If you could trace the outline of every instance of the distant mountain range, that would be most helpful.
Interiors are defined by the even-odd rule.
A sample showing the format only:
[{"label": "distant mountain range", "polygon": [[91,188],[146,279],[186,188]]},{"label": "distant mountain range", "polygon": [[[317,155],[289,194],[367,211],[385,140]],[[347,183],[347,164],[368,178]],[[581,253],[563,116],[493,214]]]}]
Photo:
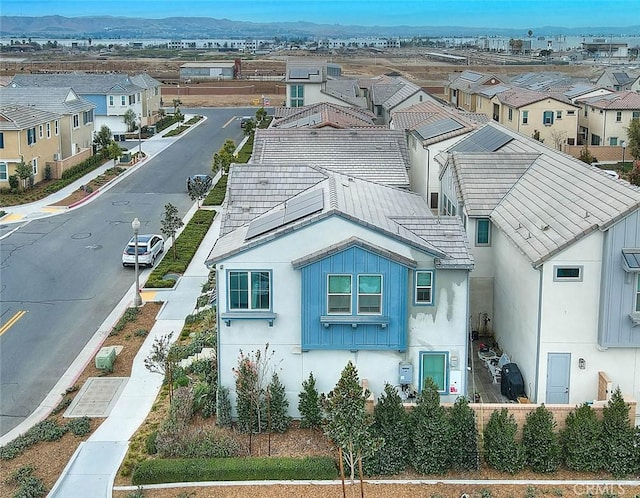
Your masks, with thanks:
[{"label": "distant mountain range", "polygon": [[[199,17],[173,17],[158,19],[104,16],[71,17],[55,16],[28,17],[18,16],[0,16],[0,36],[5,37],[42,39],[55,38],[91,38],[97,41],[102,38],[144,39],[149,38],[178,39],[227,38],[272,38],[277,37],[291,39],[307,38],[390,37],[454,37],[495,36],[524,37],[528,34],[521,29],[444,26],[345,26],[337,24],[318,24],[306,22],[258,23]],[[558,35],[573,36],[640,36],[640,25],[621,28],[605,27],[571,28],[552,26],[532,27],[533,36],[554,36]]]}]

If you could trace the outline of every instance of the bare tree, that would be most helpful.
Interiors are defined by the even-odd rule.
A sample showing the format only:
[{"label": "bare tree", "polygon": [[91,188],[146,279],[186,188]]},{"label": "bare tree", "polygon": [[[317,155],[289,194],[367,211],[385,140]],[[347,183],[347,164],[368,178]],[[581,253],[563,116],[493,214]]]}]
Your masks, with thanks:
[{"label": "bare tree", "polygon": [[178,362],[172,353],[171,347],[173,332],[155,339],[150,354],[144,360],[145,367],[152,373],[159,373],[163,375],[168,385],[169,391],[169,401],[172,402],[173,392],[173,373]]}]

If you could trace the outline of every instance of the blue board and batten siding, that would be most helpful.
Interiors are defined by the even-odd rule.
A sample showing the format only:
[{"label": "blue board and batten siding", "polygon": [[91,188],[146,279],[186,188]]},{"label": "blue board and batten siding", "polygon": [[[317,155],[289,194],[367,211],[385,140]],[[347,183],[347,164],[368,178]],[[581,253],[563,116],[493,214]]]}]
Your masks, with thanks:
[{"label": "blue board and batten siding", "polygon": [[[407,296],[408,268],[395,262],[358,247],[353,247],[301,268],[302,292],[302,350],[325,349],[350,350],[391,350],[402,351],[406,349]],[[358,323],[355,327],[350,323],[321,324],[321,317],[327,316],[327,278],[328,274],[348,274],[352,276],[352,315],[357,317],[357,274],[382,274],[382,315],[363,315],[375,321],[379,318],[386,323]]]},{"label": "blue board and batten siding", "polygon": [[629,316],[634,309],[637,280],[636,274],[624,271],[622,261],[622,249],[635,248],[640,248],[640,211],[636,210],[611,227],[605,234],[602,278],[601,307],[598,340],[600,346],[609,347],[640,347],[640,325],[634,325]]}]

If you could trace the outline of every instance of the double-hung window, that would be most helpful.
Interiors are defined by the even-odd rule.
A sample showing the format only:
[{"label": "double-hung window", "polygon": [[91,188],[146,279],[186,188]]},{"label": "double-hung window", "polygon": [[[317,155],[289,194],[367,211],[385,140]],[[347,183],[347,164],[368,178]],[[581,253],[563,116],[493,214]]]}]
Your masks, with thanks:
[{"label": "double-hung window", "polygon": [[554,120],[554,111],[544,111],[543,116],[543,123],[545,126],[549,126],[553,124]]},{"label": "double-hung window", "polygon": [[509,107],[508,110],[508,121],[512,121],[513,119],[513,108]]},{"label": "double-hung window", "polygon": [[522,124],[524,125],[528,124],[529,112],[530,111],[524,110],[522,112]]},{"label": "double-hung window", "polygon": [[79,118],[79,114],[74,114],[73,117],[73,128],[75,129],[79,128],[80,124]]},{"label": "double-hung window", "polygon": [[6,162],[2,162],[1,164],[0,162],[0,181],[7,181],[8,179],[8,166]]},{"label": "double-hung window", "polygon": [[632,119],[640,119],[640,111],[632,111]]},{"label": "double-hung window", "polygon": [[228,275],[229,281],[229,310],[269,310],[271,306],[270,293],[270,272],[266,271],[229,271]]},{"label": "double-hung window", "polygon": [[54,132],[57,137],[59,134],[59,120],[55,120],[54,123]]},{"label": "double-hung window", "polygon": [[616,111],[616,122],[621,122],[622,120],[622,111]]},{"label": "double-hung window", "polygon": [[127,97],[123,95],[122,97],[121,95],[121,106],[126,106],[127,104]]},{"label": "double-hung window", "polygon": [[415,276],[415,294],[414,299],[416,304],[433,304],[433,271],[416,271]]},{"label": "double-hung window", "polygon": [[490,220],[487,218],[478,218],[476,221],[476,246],[486,246],[490,245]]},{"label": "double-hung window", "polygon": [[27,143],[28,145],[32,145],[36,143],[36,131],[35,127],[27,129]]},{"label": "double-hung window", "polygon": [[48,122],[46,124],[46,135],[48,139],[51,138],[51,124],[52,123]]},{"label": "double-hung window", "polygon": [[111,95],[109,97],[109,104],[107,105],[111,106],[114,106],[114,97],[115,96]]},{"label": "double-hung window", "polygon": [[44,137],[44,127],[43,125],[39,125],[38,128],[38,135],[40,139],[43,139]]},{"label": "double-hung window", "polygon": [[352,290],[352,286],[351,275],[328,275],[327,310],[329,314],[351,314]]},{"label": "double-hung window", "polygon": [[382,275],[358,275],[358,314],[381,314],[382,310]]}]

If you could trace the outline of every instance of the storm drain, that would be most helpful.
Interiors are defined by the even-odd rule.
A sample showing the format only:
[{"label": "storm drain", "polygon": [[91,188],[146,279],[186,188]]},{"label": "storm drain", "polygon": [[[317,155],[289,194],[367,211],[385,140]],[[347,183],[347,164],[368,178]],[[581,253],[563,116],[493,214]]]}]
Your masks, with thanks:
[{"label": "storm drain", "polygon": [[65,412],[64,417],[72,418],[75,417],[95,417],[100,418],[108,416],[125,386],[129,378],[127,377],[92,377],[87,380]]}]

